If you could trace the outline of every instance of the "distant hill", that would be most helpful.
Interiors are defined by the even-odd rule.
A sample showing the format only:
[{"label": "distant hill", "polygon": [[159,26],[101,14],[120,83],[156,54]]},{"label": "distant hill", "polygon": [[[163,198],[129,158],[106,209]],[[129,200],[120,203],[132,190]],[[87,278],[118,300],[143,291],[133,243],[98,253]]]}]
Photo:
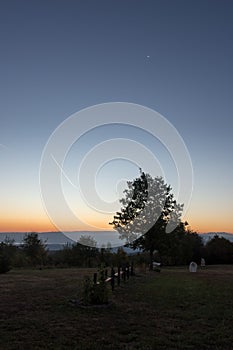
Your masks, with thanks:
[{"label": "distant hill", "polygon": [[[38,233],[38,237],[45,243],[47,247],[50,251],[54,251],[62,249],[66,244],[70,245],[74,244],[77,240],[72,239],[68,237],[62,232],[44,232],[42,233]],[[94,231],[81,231],[77,233],[80,235],[84,234],[85,235],[87,234],[95,238],[97,235],[102,234],[104,243],[109,241],[113,242],[112,247],[113,247],[113,251],[117,251],[117,247],[122,245],[123,242],[119,241],[121,243],[117,245],[117,240],[114,241],[112,236],[113,232],[111,231],[96,232]],[[4,232],[0,232],[0,242],[3,242],[7,238],[13,240],[15,245],[21,245],[24,237],[28,233],[24,232],[10,232],[8,233]],[[233,242],[233,234],[224,232],[210,232],[206,233],[200,233],[199,236],[201,236],[205,245],[209,240],[213,239],[215,235],[222,237],[229,240],[229,241]],[[123,248],[128,254],[137,252],[138,250],[134,251],[129,248]],[[72,237],[72,233],[70,233],[69,236]]]},{"label": "distant hill", "polygon": [[[64,235],[63,233],[59,232],[45,232],[43,233],[38,233],[38,238],[44,242],[49,250],[58,250],[62,249],[65,245],[75,243],[74,241]],[[26,232],[10,232],[4,233],[6,232],[1,232],[0,235],[0,242],[2,242],[6,239],[14,240],[14,244],[18,246],[22,244],[24,236],[28,233]]]},{"label": "distant hill", "polygon": [[204,242],[205,245],[209,240],[213,239],[215,235],[216,235],[221,238],[222,237],[230,241],[231,242],[233,242],[233,235],[232,233],[222,232],[210,232],[206,233],[203,233],[199,234],[202,238]]},{"label": "distant hill", "polygon": [[[71,245],[77,242],[81,235],[87,235],[92,237],[99,243],[99,249],[102,245],[102,242],[106,246],[109,241],[113,249],[113,251],[117,251],[117,247],[122,246],[124,241],[119,240],[114,232],[115,231],[78,231],[76,232],[67,232],[67,235],[61,232],[48,232],[38,233],[38,238],[44,242],[50,251],[54,251],[62,249],[66,245]],[[14,240],[14,244],[18,246],[22,245],[23,239],[27,232],[0,232],[0,242],[4,242],[7,239]],[[133,252],[133,250],[129,248],[123,248],[129,254]]]}]

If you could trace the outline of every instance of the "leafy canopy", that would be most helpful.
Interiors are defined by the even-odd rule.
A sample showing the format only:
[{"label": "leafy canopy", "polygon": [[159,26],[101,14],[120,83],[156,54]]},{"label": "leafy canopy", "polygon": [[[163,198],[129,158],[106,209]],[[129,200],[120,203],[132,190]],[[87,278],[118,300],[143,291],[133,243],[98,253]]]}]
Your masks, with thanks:
[{"label": "leafy canopy", "polygon": [[121,239],[134,248],[139,247],[145,250],[151,251],[157,249],[158,238],[165,233],[172,231],[181,224],[181,214],[183,209],[183,205],[177,203],[171,191],[172,187],[165,183],[162,177],[153,177],[150,175],[144,173],[140,168],[140,176],[133,181],[127,182],[128,187],[124,192],[125,197],[120,200],[122,206],[120,211],[116,213],[110,225],[119,233]]}]

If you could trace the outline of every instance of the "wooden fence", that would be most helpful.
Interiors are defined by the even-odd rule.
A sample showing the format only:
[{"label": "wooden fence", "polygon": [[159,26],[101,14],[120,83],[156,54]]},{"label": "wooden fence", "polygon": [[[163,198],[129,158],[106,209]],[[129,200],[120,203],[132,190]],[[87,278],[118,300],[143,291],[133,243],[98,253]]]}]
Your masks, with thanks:
[{"label": "wooden fence", "polygon": [[[106,283],[110,283],[111,285],[112,291],[114,290],[115,286],[115,280],[117,280],[117,285],[119,286],[121,282],[121,280],[124,282],[134,275],[134,268],[133,264],[132,264],[128,266],[118,267],[116,272],[114,268],[111,268],[111,273],[109,277],[108,276],[108,271],[109,270],[105,269],[104,274],[104,282]],[[97,278],[97,273],[94,273],[93,278],[93,283],[96,284],[100,283]]]}]

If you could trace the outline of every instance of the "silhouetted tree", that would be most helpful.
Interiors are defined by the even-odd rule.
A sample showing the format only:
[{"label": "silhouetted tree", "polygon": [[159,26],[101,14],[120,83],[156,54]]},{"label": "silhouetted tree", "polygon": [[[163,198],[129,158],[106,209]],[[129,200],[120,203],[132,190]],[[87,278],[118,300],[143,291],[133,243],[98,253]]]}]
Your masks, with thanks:
[{"label": "silhouetted tree", "polygon": [[127,245],[135,249],[139,248],[150,253],[151,266],[152,268],[153,255],[156,250],[160,250],[164,242],[164,235],[167,233],[166,228],[169,223],[170,231],[180,225],[180,219],[183,207],[183,205],[177,203],[171,191],[171,187],[165,183],[162,177],[158,177],[152,178],[149,174],[145,174],[140,168],[140,177],[127,183],[128,187],[129,188],[124,191],[125,197],[119,201],[122,205],[121,211],[117,212],[113,220],[110,224],[119,232],[120,238],[125,240]]},{"label": "silhouetted tree", "polygon": [[46,262],[47,254],[46,245],[38,238],[38,234],[33,232],[32,233],[25,235],[24,239],[23,240],[23,250],[28,259],[29,263],[30,263],[34,266],[38,265],[42,265]]},{"label": "silhouetted tree", "polygon": [[7,272],[10,271],[11,267],[10,263],[10,259],[4,254],[0,252],[0,273],[2,274]]},{"label": "silhouetted tree", "polygon": [[164,264],[173,265],[181,265],[188,264],[192,261],[200,261],[202,255],[202,251],[203,245],[201,237],[196,233],[192,231],[186,227],[186,223],[181,222],[176,228],[173,232],[163,235],[163,240],[160,241],[158,246],[160,251],[156,254],[159,256],[159,260]]},{"label": "silhouetted tree", "polygon": [[207,242],[207,243],[204,250],[204,255],[207,263],[210,264],[226,264],[233,263],[233,243],[223,237],[219,237],[218,235],[215,235],[214,238]]},{"label": "silhouetted tree", "polygon": [[81,255],[84,262],[85,266],[90,267],[92,266],[92,262],[98,253],[98,249],[96,248],[97,244],[97,243],[94,238],[89,235],[83,236],[85,235],[82,235],[79,240],[76,246],[77,252],[77,253]]},{"label": "silhouetted tree", "polygon": [[119,247],[117,250],[117,252],[113,254],[112,259],[112,264],[115,266],[120,267],[125,266],[129,259],[129,258],[127,254],[122,247]]},{"label": "silhouetted tree", "polygon": [[109,242],[106,244],[108,245],[102,244],[100,249],[99,252],[99,265],[104,264],[106,267],[111,265],[112,259],[113,253],[112,255],[112,250],[111,243]]},{"label": "silhouetted tree", "polygon": [[69,244],[65,245],[62,250],[56,252],[53,256],[53,260],[56,265],[63,265],[85,267],[90,267],[98,265],[99,257],[99,252],[96,247],[97,243],[92,236],[82,235],[77,243],[71,245]]},{"label": "silhouetted tree", "polygon": [[14,258],[16,254],[17,248],[14,244],[14,240],[12,240],[7,238],[4,240],[5,241],[0,243],[0,273],[4,273],[8,272],[11,268],[14,262]]}]

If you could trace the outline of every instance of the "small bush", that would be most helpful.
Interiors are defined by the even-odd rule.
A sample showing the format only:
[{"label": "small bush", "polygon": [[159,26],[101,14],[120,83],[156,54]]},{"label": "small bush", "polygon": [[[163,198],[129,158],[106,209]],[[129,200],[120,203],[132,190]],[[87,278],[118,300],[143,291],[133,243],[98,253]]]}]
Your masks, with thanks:
[{"label": "small bush", "polygon": [[84,305],[87,305],[92,304],[93,296],[93,284],[90,278],[88,277],[84,277],[83,283],[82,286],[82,301]]},{"label": "small bush", "polygon": [[2,274],[7,272],[10,271],[11,267],[10,266],[10,259],[5,255],[1,254],[0,257],[0,273]]},{"label": "small bush", "polygon": [[105,282],[104,283],[100,282],[100,283],[93,286],[93,292],[92,303],[95,304],[99,305],[103,304],[107,304],[108,302],[108,291],[107,286]]},{"label": "small bush", "polygon": [[108,302],[108,289],[106,283],[103,281],[98,282],[98,284],[93,284],[93,283],[89,277],[85,277],[83,282],[82,291],[82,301],[84,305],[98,305],[107,304]]}]

